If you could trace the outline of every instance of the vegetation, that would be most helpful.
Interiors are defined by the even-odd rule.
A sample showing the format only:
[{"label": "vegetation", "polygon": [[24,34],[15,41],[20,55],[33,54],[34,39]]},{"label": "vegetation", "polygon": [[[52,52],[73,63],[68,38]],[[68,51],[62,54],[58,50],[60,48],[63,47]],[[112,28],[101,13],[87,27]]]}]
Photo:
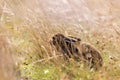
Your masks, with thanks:
[{"label": "vegetation", "polygon": [[[30,0],[31,2],[30,4],[28,0],[1,0],[0,3],[0,56],[0,80],[53,80],[114,80],[119,80],[120,78],[120,42],[119,27],[114,27],[114,25],[111,27],[104,27],[106,28],[101,27],[102,23],[98,22],[97,28],[92,25],[91,25],[86,22],[82,21],[78,23],[76,23],[70,24],[73,22],[67,22],[63,20],[62,22],[54,23],[55,19],[57,22],[57,18],[52,19],[50,15],[49,16],[45,10],[46,9],[40,9],[43,7],[37,5],[34,0]],[[103,67],[98,70],[99,71],[90,70],[88,66],[83,66],[83,64],[79,62],[77,62],[72,59],[68,61],[64,61],[62,56],[54,48],[53,49],[49,43],[49,42],[52,36],[57,33],[62,33],[66,35],[70,35],[75,36],[82,39],[82,41],[88,42],[94,46],[101,52],[101,56],[103,57],[103,63],[104,61]],[[119,25],[120,23],[116,21],[116,17],[115,19],[116,23],[115,24]],[[39,1],[37,0],[42,6],[42,0]],[[102,24],[105,26],[104,24],[109,24],[107,23]]]}]

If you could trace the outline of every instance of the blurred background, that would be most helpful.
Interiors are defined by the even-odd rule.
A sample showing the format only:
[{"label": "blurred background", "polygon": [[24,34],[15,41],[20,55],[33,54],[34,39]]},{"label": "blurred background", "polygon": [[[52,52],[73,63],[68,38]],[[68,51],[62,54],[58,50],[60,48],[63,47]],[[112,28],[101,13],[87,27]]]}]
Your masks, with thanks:
[{"label": "blurred background", "polygon": [[[0,0],[0,80],[97,80],[95,79],[102,80],[119,80],[120,78],[120,51],[120,7],[119,0]],[[53,58],[49,59],[58,53],[58,52],[52,49],[49,44],[49,41],[54,34],[61,33],[67,36],[69,35],[81,38],[83,42],[84,41],[89,43],[95,46],[100,51],[103,58],[104,64],[101,70],[97,72],[91,72],[87,69],[80,68],[75,66],[76,62],[74,62],[68,65],[68,63],[64,63],[64,66],[62,66],[63,62],[62,60],[57,60]],[[82,66],[79,63],[78,66]],[[84,72],[81,75],[80,72]]]}]

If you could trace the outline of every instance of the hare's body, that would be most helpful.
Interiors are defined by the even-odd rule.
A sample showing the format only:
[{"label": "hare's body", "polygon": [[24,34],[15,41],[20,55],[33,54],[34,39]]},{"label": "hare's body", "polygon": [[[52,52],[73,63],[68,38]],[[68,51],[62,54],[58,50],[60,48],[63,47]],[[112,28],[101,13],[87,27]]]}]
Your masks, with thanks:
[{"label": "hare's body", "polygon": [[97,68],[101,66],[102,66],[103,61],[99,51],[93,47],[93,46],[89,44],[84,42],[79,42],[81,43],[76,44],[76,47],[80,53],[82,57],[81,56],[81,61],[86,62],[88,62],[90,66],[90,68],[96,67]]}]

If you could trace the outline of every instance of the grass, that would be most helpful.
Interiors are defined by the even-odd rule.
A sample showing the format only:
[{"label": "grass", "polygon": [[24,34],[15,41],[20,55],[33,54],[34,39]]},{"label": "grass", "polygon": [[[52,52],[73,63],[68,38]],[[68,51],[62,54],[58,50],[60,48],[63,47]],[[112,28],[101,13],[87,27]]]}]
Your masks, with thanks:
[{"label": "grass", "polygon": [[[75,24],[79,27],[81,26],[83,27],[83,31],[82,32],[80,28],[75,27],[75,26],[70,24],[63,21],[65,23],[60,23],[56,25],[51,24],[53,19],[52,18],[50,22],[46,17],[51,18],[45,14],[44,10],[39,9],[40,13],[29,11],[33,8],[34,9],[36,8],[35,4],[28,8],[29,5],[23,1],[1,0],[0,7],[1,22],[0,23],[1,27],[0,28],[0,55],[2,55],[0,58],[1,59],[0,64],[0,80],[7,80],[10,78],[13,80],[25,79],[32,80],[114,80],[119,80],[120,78],[120,58],[119,60],[120,54],[120,47],[119,42],[120,44],[119,38],[120,40],[119,34],[105,34],[108,33],[101,29],[100,25],[97,25],[99,29],[91,29],[92,26],[84,22],[80,22],[79,24]],[[63,58],[59,55],[61,54],[54,49],[53,49],[49,43],[49,41],[54,34],[56,34],[57,33],[61,33],[67,35],[75,36],[82,39],[82,41],[87,42],[93,45],[99,50],[104,62],[103,67],[99,69],[101,70],[96,71],[92,71],[87,67],[89,66],[83,66],[83,64],[79,62],[77,62],[72,59],[71,58],[69,62],[63,60]],[[6,69],[9,69],[11,73],[7,73]],[[8,56],[6,60],[2,62],[6,56]],[[6,49],[6,51],[1,52],[3,51],[1,50]],[[4,68],[3,69],[2,64],[4,64]],[[21,3],[17,5],[16,6],[17,3]],[[1,46],[6,46],[7,47],[3,47]],[[7,79],[6,77],[5,75],[7,75]],[[12,66],[7,66],[10,65]]]}]

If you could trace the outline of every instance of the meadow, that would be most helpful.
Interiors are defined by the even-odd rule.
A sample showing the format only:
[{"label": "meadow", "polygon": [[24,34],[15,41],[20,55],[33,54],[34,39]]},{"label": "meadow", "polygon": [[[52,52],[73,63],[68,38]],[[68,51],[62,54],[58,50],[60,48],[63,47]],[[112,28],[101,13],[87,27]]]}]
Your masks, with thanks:
[{"label": "meadow", "polygon": [[[120,29],[119,14],[116,13],[117,12],[119,13],[119,6],[113,6],[117,4],[111,4],[113,5],[111,8],[110,2],[105,2],[107,1],[102,0],[101,2],[92,0],[92,2],[90,2],[86,0],[89,4],[89,5],[83,4],[84,5],[79,12],[79,8],[82,6],[78,6],[77,3],[74,6],[74,1],[63,0],[63,2],[68,1],[67,5],[73,6],[69,8],[71,8],[70,14],[68,10],[69,15],[67,15],[67,11],[66,12],[61,9],[65,7],[61,8],[61,4],[62,4],[60,0],[54,2],[45,0],[33,0],[35,1],[29,0],[0,0],[0,80],[120,80],[120,58],[119,60],[120,54]],[[101,55],[103,59],[103,65],[98,71],[94,71],[90,70],[88,66],[83,66],[83,64],[79,62],[77,62],[72,59],[69,60],[69,62],[63,60],[63,57],[59,54],[62,54],[53,48],[52,48],[49,42],[52,36],[57,33],[61,33],[67,36],[74,36],[79,38],[84,42],[90,43],[90,44],[94,46],[99,50]],[[95,15],[96,16],[91,15],[91,13],[84,11],[84,7],[87,7],[92,12],[93,7],[99,8],[97,10],[101,10],[101,14]],[[107,4],[107,8],[105,7],[106,12],[102,13],[102,9],[98,7],[97,6],[97,2],[100,3],[103,1],[104,5]],[[52,5],[57,5],[58,3],[57,9],[61,11],[57,13],[55,6],[49,9],[54,11],[50,13],[48,8]],[[87,18],[79,17],[78,14],[86,14]],[[111,11],[114,11],[109,14],[108,14],[107,10],[109,7]],[[78,17],[82,20],[79,21],[75,21]],[[96,5],[90,5],[90,4],[94,3]],[[82,4],[82,1],[77,1]],[[101,18],[101,15],[105,17]],[[65,16],[64,12],[66,13],[66,15]],[[115,3],[115,1],[112,2]],[[48,7],[45,6],[48,5]],[[78,11],[75,10],[78,9]]]}]

